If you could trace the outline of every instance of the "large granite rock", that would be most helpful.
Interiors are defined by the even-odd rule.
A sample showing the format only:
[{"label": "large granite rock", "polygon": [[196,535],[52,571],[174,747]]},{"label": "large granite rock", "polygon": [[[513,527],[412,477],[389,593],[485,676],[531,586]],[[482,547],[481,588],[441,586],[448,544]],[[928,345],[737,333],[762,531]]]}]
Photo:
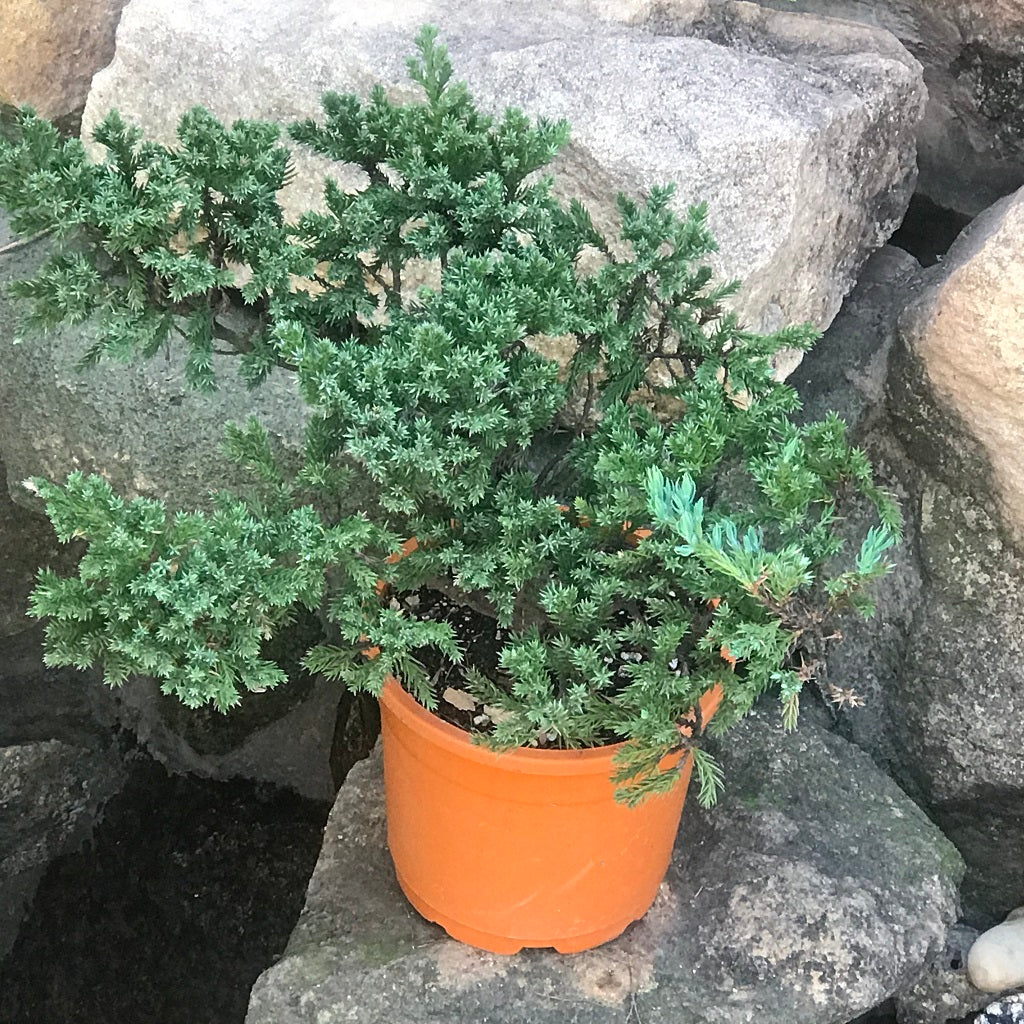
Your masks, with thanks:
[{"label": "large granite rock", "polygon": [[[610,219],[615,189],[635,192],[664,181],[678,181],[680,205],[707,199],[721,248],[720,271],[745,282],[737,305],[750,325],[768,328],[793,320],[828,324],[865,258],[899,224],[915,179],[914,133],[924,102],[919,66],[889,34],[851,25],[816,34],[788,15],[769,16],[748,4],[692,2],[676,5],[578,0],[557,6],[535,0],[510,5],[494,0],[431,0],[354,5],[331,0],[233,0],[213,6],[198,0],[132,0],[123,14],[114,61],[94,82],[83,123],[86,130],[112,106],[169,141],[181,111],[203,103],[222,118],[265,117],[287,120],[317,112],[324,89],[365,91],[376,79],[391,84],[398,95],[412,95],[404,64],[420,23],[435,22],[449,45],[458,77],[466,79],[483,107],[496,111],[512,103],[535,115],[569,118],[575,139],[560,165],[563,183],[593,205],[600,221]],[[326,170],[345,178],[345,170],[300,156],[296,158],[297,179],[287,198],[292,212],[318,202]]]},{"label": "large granite rock", "polygon": [[[1020,535],[1019,476],[1009,461],[1024,445],[1022,354],[1021,252],[1010,215],[1020,217],[1021,197],[1006,199],[976,221],[938,267],[910,273],[896,260],[874,284],[866,280],[797,374],[808,403],[817,410],[845,403],[885,482],[903,495],[908,539],[896,554],[897,572],[880,584],[877,619],[843,624],[847,641],[834,649],[828,662],[831,679],[864,695],[867,707],[841,713],[844,733],[874,755],[927,810],[959,848],[969,866],[963,890],[967,920],[987,927],[1024,901],[1024,749],[1024,614],[1018,597],[1024,587],[1024,556],[1013,538]],[[889,377],[863,369],[892,349]],[[877,386],[887,378],[887,397]],[[865,389],[849,388],[851,378]]]},{"label": "large granite rock", "polygon": [[820,419],[833,410],[859,435],[868,434],[883,416],[890,355],[895,341],[896,323],[902,310],[907,288],[921,270],[919,262],[907,251],[887,244],[872,254],[863,267],[855,287],[844,301],[841,311],[788,381],[800,394],[802,405],[800,416],[805,421]]},{"label": "large granite rock", "polygon": [[[1024,628],[1014,597],[1024,582],[992,516],[991,475],[977,444],[929,389],[921,362],[913,359],[900,329],[916,322],[904,308],[958,267],[957,247],[942,268],[923,272],[907,255],[886,249],[873,256],[837,319],[794,376],[810,416],[835,407],[846,416],[890,486],[900,492],[907,518],[907,539],[896,554],[897,570],[878,586],[878,616],[867,622],[852,618],[841,625],[846,640],[832,650],[828,663],[829,680],[863,695],[866,707],[836,712],[839,729],[888,769],[929,811],[963,853],[968,869],[963,891],[968,919],[984,927],[1001,918],[1024,894],[1019,852],[1024,839],[1020,809],[1024,802],[1018,774],[1022,718],[1019,644]],[[955,929],[919,979],[895,1000],[899,1024],[940,1024],[966,1020],[990,998],[972,985],[966,973],[967,952],[979,931],[964,923]],[[972,331],[960,359],[966,363],[987,346],[975,345]],[[950,508],[967,504],[971,516],[950,519]],[[1010,281],[1015,269],[1007,259],[1004,273]],[[978,456],[968,472],[972,450]]]},{"label": "large granite rock", "polygon": [[[1024,548],[1024,477],[1019,464],[1024,438],[1024,192],[1023,188],[987,210],[962,233],[941,264],[921,274],[899,325],[907,355],[894,395],[894,411],[907,442],[936,476],[969,493],[977,493],[980,473],[995,500],[994,514],[1001,519],[1009,538]],[[969,439],[946,446],[933,444],[936,436],[966,435]]]},{"label": "large granite rock", "polygon": [[1018,855],[1024,841],[1024,613],[1018,596],[1024,586],[1024,502],[1019,457],[1024,441],[1024,330],[1024,251],[1019,236],[1024,216],[1024,193],[1016,193],[979,217],[956,243],[941,266],[921,273],[902,319],[889,390],[889,406],[895,433],[909,456],[907,475],[920,506],[918,548],[926,584],[901,679],[902,714],[895,722],[907,784],[915,786],[969,863],[964,899],[984,924],[1024,902],[1024,863]]},{"label": "large granite rock", "polygon": [[919,132],[920,189],[939,205],[973,215],[1024,184],[1024,121],[1019,114],[1024,103],[1024,0],[757,0],[773,8],[808,12],[885,28],[901,39],[922,65],[930,99]]},{"label": "large granite rock", "polygon": [[2,30],[0,34],[0,105],[31,105],[44,115],[72,131],[76,128],[85,103],[92,75],[113,56],[115,31],[125,0],[76,0],[72,5],[63,0],[4,0]]},{"label": "large granite rock", "polygon": [[[793,31],[794,19],[728,3],[697,25],[687,21],[707,5],[680,5],[672,21],[651,21],[641,3],[576,3],[553,10],[538,0],[515,8],[450,0],[343,8],[326,0],[207,5],[195,0],[133,0],[122,19],[115,62],[96,79],[85,119],[86,129],[112,105],[167,140],[182,110],[201,102],[226,119],[242,115],[288,119],[315,113],[323,89],[365,89],[378,78],[410,91],[403,64],[419,23],[432,19],[444,27],[460,74],[468,77],[486,107],[522,104],[532,113],[572,118],[577,139],[563,163],[566,183],[607,214],[616,187],[636,191],[658,181],[679,180],[681,203],[707,198],[722,249],[720,272],[746,280],[739,305],[748,322],[765,328],[806,319],[824,325],[832,318],[864,258],[898,224],[914,182],[913,133],[923,100],[919,68],[892,37],[857,27],[834,33],[824,42]],[[179,505],[195,504],[210,486],[232,479],[217,450],[224,420],[259,413],[282,439],[296,437],[302,419],[288,381],[274,379],[254,396],[229,381],[215,402],[185,391],[178,362],[158,360],[139,370],[112,366],[84,376],[73,367],[85,344],[76,331],[12,346],[11,313],[0,310],[0,451],[12,482],[37,473],[60,478],[71,468],[99,469],[126,493],[173,494]],[[289,200],[294,211],[317,203],[326,164],[300,160]],[[3,278],[29,274],[39,254],[29,249],[2,258]],[[727,31],[734,45],[674,33],[714,34]]]},{"label": "large granite rock", "polygon": [[309,887],[306,905],[281,961],[262,975],[253,990],[246,1024],[331,1024],[339,1022],[499,1021],[503,1024],[620,1024],[625,1019],[713,1024],[784,1020],[789,1024],[840,1024],[871,1008],[914,980],[932,951],[942,947],[956,908],[956,887],[962,868],[957,853],[912,803],[860,751],[811,722],[789,738],[780,733],[774,707],[731,732],[722,756],[729,786],[719,806],[705,814],[693,802],[686,810],[672,866],[652,911],[619,939],[600,949],[568,957],[538,950],[502,958],[458,944],[414,913],[400,894],[386,850],[380,754],[357,766],[343,787],[326,828],[324,848]]},{"label": "large granite rock", "polygon": [[71,850],[87,836],[101,806],[123,785],[123,768],[114,751],[71,745],[53,740],[0,747],[0,879],[3,885],[0,900],[0,960],[8,952],[15,939],[25,907],[30,900],[47,865],[58,855]]},{"label": "large granite rock", "polygon": [[1024,559],[1005,545],[986,498],[960,493],[922,475],[914,488],[922,503],[918,542],[926,585],[901,674],[895,730],[906,785],[913,788],[964,855],[969,867],[963,895],[974,922],[986,923],[1024,901],[1024,864],[1018,854],[1024,843],[1024,659],[1024,617],[1018,598],[1024,585]]},{"label": "large granite rock", "polygon": [[[720,273],[745,280],[738,305],[749,324],[769,329],[790,321],[830,322],[865,257],[899,224],[914,182],[914,129],[924,101],[919,68],[893,37],[855,25],[816,39],[803,18],[768,14],[747,4],[679,4],[667,21],[639,2],[516,5],[449,0],[352,6],[331,1],[236,0],[212,6],[197,0],[135,0],[124,11],[114,63],[96,78],[85,117],[85,130],[110,107],[117,107],[157,137],[169,140],[181,111],[200,102],[222,117],[259,116],[287,120],[316,113],[323,89],[366,89],[377,78],[410,92],[404,65],[419,23],[432,19],[442,26],[457,66],[489,108],[518,103],[534,114],[570,117],[577,138],[562,162],[565,186],[582,194],[607,219],[616,188],[636,191],[658,182],[678,180],[680,204],[707,198],[721,247]],[[290,382],[277,376],[253,394],[234,381],[229,358],[217,365],[224,385],[215,399],[187,392],[174,357],[132,369],[110,364],[85,375],[74,368],[87,343],[76,330],[14,344],[13,312],[0,304],[0,449],[15,500],[29,500],[17,483],[30,474],[61,478],[73,468],[103,472],[121,492],[170,496],[182,507],[201,503],[208,489],[238,479],[219,452],[223,421],[258,414],[285,447],[298,444],[303,416]],[[297,159],[298,175],[287,196],[292,211],[317,203],[325,171],[345,172],[322,161]],[[0,282],[30,274],[41,254],[31,247],[0,257]]]}]

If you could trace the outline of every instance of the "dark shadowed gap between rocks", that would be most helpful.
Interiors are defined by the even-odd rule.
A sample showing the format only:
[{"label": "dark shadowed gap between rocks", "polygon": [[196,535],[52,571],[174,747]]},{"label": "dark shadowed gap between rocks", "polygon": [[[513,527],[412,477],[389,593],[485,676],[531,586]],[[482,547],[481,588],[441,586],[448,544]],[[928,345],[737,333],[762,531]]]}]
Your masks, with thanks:
[{"label": "dark shadowed gap between rocks", "polygon": [[[290,790],[242,780],[218,781],[169,773],[127,740],[124,790],[107,803],[86,844],[51,862],[25,915],[14,947],[0,966],[0,1024],[242,1024],[253,981],[282,954],[302,907],[309,878],[318,857],[330,802],[303,799]],[[0,725],[0,745],[58,738],[88,745],[97,729],[106,737],[110,725],[91,720],[93,709],[83,689],[96,681],[68,680],[63,686],[46,676],[52,699],[43,709],[36,694],[44,682],[38,671],[38,636],[34,633],[20,645],[8,639],[3,654],[4,712]],[[354,763],[370,751],[379,732],[377,701],[343,692],[338,705],[329,765],[336,787]],[[222,753],[261,724],[252,707],[231,717],[170,717],[201,752]],[[318,640],[299,631],[272,653],[286,667],[295,686],[268,695],[271,715],[287,712],[295,692],[308,690],[312,680],[302,679],[294,649]]]},{"label": "dark shadowed gap between rocks", "polygon": [[912,196],[906,215],[900,226],[890,239],[890,244],[902,249],[915,257],[923,267],[931,266],[938,262],[972,218],[959,212],[940,206],[920,192]]},{"label": "dark shadowed gap between rocks", "polygon": [[896,1013],[895,1005],[893,1000],[887,1000],[886,1002],[875,1008],[867,1013],[860,1016],[849,1024],[897,1024],[898,1020]]},{"label": "dark shadowed gap between rocks", "polygon": [[[899,1024],[900,1019],[897,1013],[895,1000],[887,1000],[886,1002],[854,1020],[849,1024]],[[979,1019],[978,1015],[972,1013],[965,1017],[949,1018],[944,1024],[975,1024]]]},{"label": "dark shadowed gap between rocks", "polygon": [[9,1024],[242,1024],[251,987],[259,974],[281,955],[303,904],[306,887],[316,861],[330,804],[303,799],[290,791],[241,780],[217,781],[170,775],[147,756],[135,754],[127,787],[107,805],[102,821],[83,849],[54,861],[45,874],[12,951],[0,967],[0,1021]]}]

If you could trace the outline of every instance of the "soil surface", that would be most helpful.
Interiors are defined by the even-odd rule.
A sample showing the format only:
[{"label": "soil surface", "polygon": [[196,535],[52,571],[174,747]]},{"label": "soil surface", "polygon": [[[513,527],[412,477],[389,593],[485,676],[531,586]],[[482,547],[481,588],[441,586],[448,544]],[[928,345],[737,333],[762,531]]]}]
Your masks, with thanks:
[{"label": "soil surface", "polygon": [[[445,721],[471,733],[488,734],[504,712],[472,697],[474,688],[467,680],[463,669],[468,665],[490,679],[499,689],[511,687],[511,681],[500,665],[500,654],[507,641],[508,632],[489,616],[471,607],[454,603],[444,594],[424,588],[412,595],[404,595],[396,600],[405,604],[411,613],[420,618],[448,622],[465,657],[463,663],[455,664],[434,647],[423,647],[416,652],[416,657],[428,672],[437,702],[434,713]],[[630,682],[629,662],[640,662],[644,656],[642,650],[624,647],[618,653],[618,661],[606,656],[605,663],[610,666],[618,665],[613,674],[624,687]],[[537,732],[534,746],[541,748],[559,748],[563,743],[556,733]],[[622,610],[615,624],[621,627],[628,622],[628,615]],[[607,732],[603,741],[611,745],[622,738]],[[680,661],[685,655],[680,651]]]},{"label": "soil surface", "polygon": [[[470,607],[457,604],[437,591],[423,589],[414,594],[398,598],[419,618],[449,623],[461,648],[467,656],[466,661],[495,682],[501,679],[499,656],[504,643],[505,632],[494,619]],[[424,647],[415,654],[429,674],[438,703],[435,713],[445,721],[468,732],[487,733],[492,723],[481,706],[471,700],[461,665],[453,663],[434,647]]]}]

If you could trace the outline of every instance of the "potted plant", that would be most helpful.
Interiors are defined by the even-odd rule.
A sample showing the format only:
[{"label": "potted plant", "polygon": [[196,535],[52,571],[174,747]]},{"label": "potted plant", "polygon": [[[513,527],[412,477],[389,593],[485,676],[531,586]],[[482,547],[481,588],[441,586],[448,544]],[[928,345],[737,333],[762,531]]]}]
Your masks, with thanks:
[{"label": "potted plant", "polygon": [[[324,209],[288,222],[277,200],[290,168],[278,126],[242,120],[227,128],[200,108],[182,117],[176,147],[157,146],[111,113],[93,133],[108,153],[101,164],[26,110],[0,151],[0,200],[19,233],[51,232],[58,243],[36,277],[15,287],[35,326],[91,320],[97,329],[88,360],[145,358],[172,344],[185,346],[190,385],[214,389],[213,354],[232,353],[248,386],[288,373],[310,414],[301,465],[283,459],[259,421],[228,425],[225,450],[253,474],[246,494],[216,493],[205,510],[174,511],[152,498],[121,499],[101,477],[74,473],[62,484],[33,480],[60,539],[88,544],[75,577],[41,571],[30,614],[46,619],[46,660],[51,665],[100,666],[109,685],[148,675],[188,705],[231,709],[245,694],[286,682],[263,645],[302,606],[320,615],[324,640],[305,655],[307,668],[382,697],[390,844],[401,884],[416,906],[463,940],[506,953],[531,944],[576,951],[613,937],[649,907],[668,862],[690,771],[696,771],[701,803],[714,803],[722,777],[701,736],[726,732],[767,689],[779,693],[785,725],[793,727],[806,670],[800,662],[828,611],[845,604],[870,612],[865,586],[890,568],[883,557],[900,533],[899,512],[835,417],[797,426],[795,391],[773,377],[773,354],[812,343],[813,329],[794,326],[766,336],[745,331],[723,304],[735,285],[714,285],[704,260],[714,249],[702,206],[674,213],[670,186],[618,201],[618,234],[600,232],[581,203],[557,199],[543,170],[569,135],[567,125],[508,111],[496,120],[479,113],[429,27],[408,66],[425,99],[396,105],[379,86],[368,97],[325,95],[324,118],[290,126],[292,140],[362,171],[363,186],[350,192],[327,180]],[[836,526],[841,499],[873,503],[880,520],[846,564]]]}]

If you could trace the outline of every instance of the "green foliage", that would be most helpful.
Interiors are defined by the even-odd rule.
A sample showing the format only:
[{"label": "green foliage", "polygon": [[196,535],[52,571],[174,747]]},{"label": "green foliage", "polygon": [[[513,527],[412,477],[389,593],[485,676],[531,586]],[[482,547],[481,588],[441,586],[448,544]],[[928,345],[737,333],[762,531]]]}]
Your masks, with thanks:
[{"label": "green foliage", "polygon": [[[792,658],[802,636],[841,603],[869,612],[865,587],[889,569],[883,555],[899,536],[899,512],[836,417],[797,427],[798,396],[772,373],[775,353],[814,342],[808,326],[757,336],[724,307],[736,283],[715,284],[706,262],[715,249],[702,205],[679,213],[671,185],[618,200],[618,232],[606,237],[580,203],[557,201],[543,171],[569,136],[565,122],[530,121],[517,109],[493,119],[479,112],[429,27],[408,66],[425,99],[399,105],[379,86],[366,98],[326,94],[322,117],[292,125],[291,140],[361,173],[363,186],[352,192],[327,179],[323,210],[288,222],[277,197],[289,178],[290,155],[276,125],[241,120],[228,128],[199,108],[182,117],[175,146],[158,146],[112,113],[94,132],[108,154],[100,164],[29,111],[20,113],[12,139],[0,142],[0,200],[20,233],[51,232],[57,244],[35,279],[17,285],[31,327],[89,321],[97,332],[87,360],[147,358],[166,345],[183,345],[193,388],[215,388],[214,355],[235,354],[243,381],[256,388],[272,373],[291,373],[309,412],[304,464],[296,475],[284,471],[261,424],[228,425],[224,448],[253,474],[251,495],[218,495],[211,512],[172,512],[148,498],[124,502],[100,478],[74,475],[62,486],[37,481],[59,536],[89,543],[76,578],[42,572],[31,613],[48,619],[48,659],[52,664],[101,665],[113,685],[136,673],[154,676],[190,705],[233,706],[242,690],[277,685],[283,673],[261,655],[262,645],[299,604],[319,612],[326,639],[306,655],[307,668],[375,693],[394,672],[427,707],[436,700],[419,658],[432,645],[455,664],[467,658],[447,625],[418,619],[395,597],[429,585],[492,610],[505,636],[496,673],[466,664],[466,685],[503,712],[488,742],[497,745],[589,746],[625,739],[616,771],[622,799],[633,802],[671,787],[691,757],[703,803],[714,802],[723,780],[691,714],[703,694],[720,686],[723,700],[708,729],[720,735],[773,688],[792,728],[804,678]],[[840,502],[861,496],[880,517],[847,568],[837,527]],[[365,516],[335,516],[353,483],[377,497]],[[544,353],[554,337],[569,355],[560,363]],[[419,541],[396,561],[401,538]]]},{"label": "green foliage", "polygon": [[164,690],[193,708],[212,701],[222,711],[238,703],[241,690],[264,690],[285,681],[281,669],[261,656],[261,647],[299,606],[317,610],[323,599],[325,571],[330,566],[335,579],[370,603],[375,593],[376,575],[356,553],[378,541],[380,531],[362,517],[351,517],[327,528],[310,506],[272,510],[220,494],[212,513],[168,513],[162,502],[141,497],[125,503],[101,477],[73,473],[62,488],[39,479],[32,485],[47,502],[47,512],[62,543],[82,538],[88,545],[76,577],[64,578],[44,569],[31,601],[31,615],[47,618],[47,664],[85,667],[102,660],[106,683],[118,686],[135,673],[161,678]]}]

